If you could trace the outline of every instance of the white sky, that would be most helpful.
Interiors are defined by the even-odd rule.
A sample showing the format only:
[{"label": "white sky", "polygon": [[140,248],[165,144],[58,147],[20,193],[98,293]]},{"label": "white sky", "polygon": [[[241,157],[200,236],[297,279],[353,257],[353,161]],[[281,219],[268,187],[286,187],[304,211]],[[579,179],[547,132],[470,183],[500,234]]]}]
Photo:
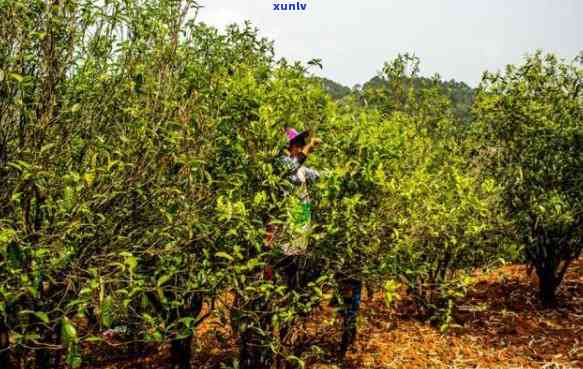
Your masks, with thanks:
[{"label": "white sky", "polygon": [[307,61],[313,58],[322,58],[324,70],[319,74],[349,86],[368,81],[382,67],[383,63],[403,52],[412,52],[420,57],[422,74],[429,75],[437,72],[445,79],[453,78],[476,86],[484,70],[498,70],[507,64],[520,62],[525,54],[540,49],[571,59],[583,49],[583,0],[299,0],[300,3],[307,3],[307,11],[273,11],[273,3],[296,3],[298,0],[199,0],[204,7],[199,13],[198,20],[221,28],[230,23],[241,23],[248,19],[259,29],[261,34],[275,40],[276,55],[293,60]]}]

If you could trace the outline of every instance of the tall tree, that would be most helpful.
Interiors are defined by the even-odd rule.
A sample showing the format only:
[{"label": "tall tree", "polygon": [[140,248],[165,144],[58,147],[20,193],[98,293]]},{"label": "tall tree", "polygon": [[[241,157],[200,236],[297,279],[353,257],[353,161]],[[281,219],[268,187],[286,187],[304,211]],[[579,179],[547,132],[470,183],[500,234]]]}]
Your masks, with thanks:
[{"label": "tall tree", "polygon": [[583,233],[583,85],[582,54],[571,63],[565,63],[553,55],[546,55],[539,52],[527,58],[523,65],[507,67],[505,73],[485,73],[475,107],[475,113],[480,125],[480,134],[485,135],[488,148],[482,152],[488,153],[492,167],[505,186],[504,200],[510,217],[514,222],[517,236],[524,246],[526,258],[535,269],[539,278],[540,298],[545,305],[552,305],[556,300],[556,292],[571,262],[581,254]]}]

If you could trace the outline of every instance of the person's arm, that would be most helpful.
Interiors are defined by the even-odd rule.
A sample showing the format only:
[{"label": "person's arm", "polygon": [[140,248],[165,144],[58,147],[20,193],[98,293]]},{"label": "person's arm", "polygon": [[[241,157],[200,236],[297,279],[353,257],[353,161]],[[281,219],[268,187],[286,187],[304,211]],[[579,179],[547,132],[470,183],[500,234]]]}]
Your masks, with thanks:
[{"label": "person's arm", "polygon": [[314,138],[311,138],[309,143],[303,147],[302,152],[306,157],[311,153],[320,145],[321,141],[320,139],[316,138],[312,137]]}]

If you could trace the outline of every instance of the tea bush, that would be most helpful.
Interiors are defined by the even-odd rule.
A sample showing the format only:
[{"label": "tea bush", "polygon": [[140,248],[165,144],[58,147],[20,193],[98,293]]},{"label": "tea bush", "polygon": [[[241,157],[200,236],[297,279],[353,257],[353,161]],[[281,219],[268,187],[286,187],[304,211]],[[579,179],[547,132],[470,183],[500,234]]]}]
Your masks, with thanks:
[{"label": "tea bush", "polygon": [[503,73],[485,74],[474,110],[476,115],[478,132],[481,136],[482,152],[487,153],[483,160],[504,186],[503,199],[508,217],[515,225],[514,238],[523,245],[526,259],[536,270],[539,280],[540,299],[546,306],[556,303],[556,292],[571,262],[581,255],[583,231],[582,179],[583,157],[583,107],[582,92],[583,80],[582,55],[570,63],[559,60],[555,55],[538,52],[527,58],[523,65],[508,66]]},{"label": "tea bush", "polygon": [[[476,153],[484,144],[465,120],[460,120],[437,83],[415,84],[420,60],[405,54],[385,64],[380,76],[387,86],[334,101],[309,71],[318,61],[304,65],[274,58],[273,44],[249,24],[228,26],[224,33],[196,21],[198,3],[188,0],[111,0],[101,3],[84,0],[50,1],[16,0],[0,2],[0,361],[3,366],[80,367],[85,343],[95,345],[113,335],[130,350],[141,350],[137,344],[171,342],[177,365],[188,367],[190,340],[199,324],[212,313],[231,323],[241,342],[252,339],[272,361],[287,361],[300,365],[318,350],[308,350],[284,332],[302,329],[303,318],[330,296],[331,289],[350,279],[386,286],[389,295],[402,283],[428,317],[447,329],[455,302],[470,282],[467,272],[501,258],[510,259],[517,253],[514,244],[507,241],[508,215],[501,212],[500,201],[508,195],[507,171],[493,172]],[[313,128],[324,141],[318,152],[307,162],[323,174],[311,189],[314,200],[314,227],[306,263],[311,279],[292,291],[276,266],[274,278],[265,278],[266,267],[280,265],[284,258],[279,249],[265,245],[267,223],[285,222],[286,198],[282,195],[290,185],[273,163],[286,143],[283,127]],[[519,109],[510,93],[495,83],[481,95],[476,114],[484,124],[512,117]],[[571,190],[548,195],[568,207],[562,219],[576,225],[578,203],[564,200]],[[569,137],[576,142],[576,114],[581,102],[577,94],[561,112],[574,125]],[[565,143],[561,156],[574,169],[578,152]],[[565,241],[569,246],[577,243],[576,235]],[[523,83],[507,85],[523,92]],[[550,158],[557,152],[547,147]]]}]

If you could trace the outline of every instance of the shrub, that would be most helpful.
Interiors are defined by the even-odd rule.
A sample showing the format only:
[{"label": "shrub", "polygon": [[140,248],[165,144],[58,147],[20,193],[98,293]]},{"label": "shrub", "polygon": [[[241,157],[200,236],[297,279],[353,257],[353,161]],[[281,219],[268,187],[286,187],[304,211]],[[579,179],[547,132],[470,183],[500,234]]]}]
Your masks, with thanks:
[{"label": "shrub", "polygon": [[527,261],[533,265],[539,278],[540,300],[547,305],[554,304],[556,291],[571,262],[581,254],[583,233],[582,182],[583,152],[580,148],[583,143],[583,114],[582,99],[583,73],[580,56],[575,63],[569,64],[559,60],[551,54],[545,55],[539,52],[527,58],[523,65],[515,66],[509,65],[503,73],[485,73],[477,100],[475,110],[485,148],[483,152],[489,153],[485,160],[504,186],[503,198],[508,216],[514,223],[516,239],[522,243]]}]

